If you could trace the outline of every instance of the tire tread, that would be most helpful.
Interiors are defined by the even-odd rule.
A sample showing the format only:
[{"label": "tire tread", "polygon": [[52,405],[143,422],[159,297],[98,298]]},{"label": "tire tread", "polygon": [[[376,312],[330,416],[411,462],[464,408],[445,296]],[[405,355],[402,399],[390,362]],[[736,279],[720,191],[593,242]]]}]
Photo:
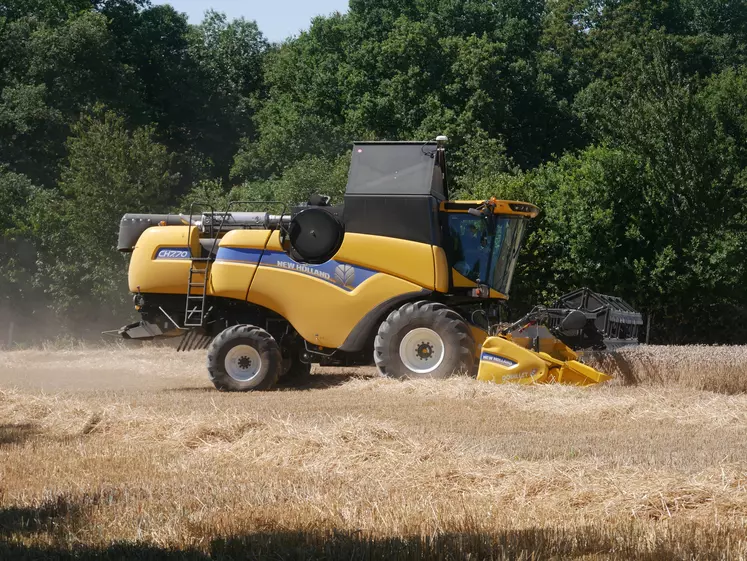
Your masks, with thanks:
[{"label": "tire tread", "polygon": [[[396,310],[392,311],[382,323],[374,340],[374,362],[381,376],[397,378],[438,377],[445,377],[458,370],[469,372],[473,371],[475,343],[469,327],[465,320],[454,310],[439,302],[419,301],[406,304]],[[396,368],[401,364],[398,356],[394,359],[390,351],[392,338],[396,336],[398,331],[415,322],[421,322],[426,318],[434,325],[441,324],[446,331],[452,333],[454,337],[460,344],[456,345],[458,356],[454,362],[457,366],[451,372],[437,369],[434,373],[426,376],[403,372],[406,367]],[[445,349],[447,353],[455,351],[452,345],[452,349]]]},{"label": "tire tread", "polygon": [[[254,391],[271,389],[277,382],[280,374],[282,359],[278,345],[274,338],[265,330],[256,326],[244,324],[239,324],[228,328],[221,332],[210,344],[207,356],[207,367],[210,379],[218,391]],[[238,337],[252,339],[257,342],[257,348],[260,353],[269,352],[276,367],[270,367],[265,379],[255,387],[249,388],[241,388],[236,385],[241,383],[233,380],[223,369],[219,362],[219,356],[225,344]]]}]

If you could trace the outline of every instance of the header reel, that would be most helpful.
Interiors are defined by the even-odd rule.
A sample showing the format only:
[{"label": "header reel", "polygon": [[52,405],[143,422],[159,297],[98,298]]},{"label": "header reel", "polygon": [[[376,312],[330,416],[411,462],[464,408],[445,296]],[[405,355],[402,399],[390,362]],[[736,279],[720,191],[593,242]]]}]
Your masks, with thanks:
[{"label": "header reel", "polygon": [[[621,298],[595,293],[586,287],[559,297],[552,308],[537,306],[519,320],[500,330],[500,334],[525,337],[529,328],[545,326],[551,335],[555,337],[574,350],[605,350],[612,351],[625,346],[638,345],[639,328],[643,323],[642,316]],[[534,340],[533,347],[538,348],[538,341]]]}]

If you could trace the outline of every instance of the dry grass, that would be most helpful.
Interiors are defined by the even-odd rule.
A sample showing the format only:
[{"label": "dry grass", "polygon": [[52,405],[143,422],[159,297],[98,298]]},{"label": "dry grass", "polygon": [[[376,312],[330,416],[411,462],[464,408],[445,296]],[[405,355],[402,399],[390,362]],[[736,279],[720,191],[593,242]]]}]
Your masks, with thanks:
[{"label": "dry grass", "polygon": [[747,393],[747,346],[708,346],[704,345],[682,346],[641,346],[625,349],[611,355],[605,354],[593,358],[589,361],[604,371],[616,376],[621,383],[632,385],[664,386],[669,385],[730,394]]},{"label": "dry grass", "polygon": [[[164,349],[53,350],[0,353],[0,557],[99,559],[311,558],[386,559],[448,558],[717,559],[747,558],[747,396],[703,391],[731,368],[745,379],[734,358],[747,349],[716,349],[713,370],[673,360],[684,354],[650,347],[626,353],[640,387],[612,384],[595,388],[495,386],[460,377],[440,382],[397,382],[366,376],[364,371],[317,374],[307,388],[254,394],[224,394],[213,391],[203,371],[203,353],[176,354]],[[736,384],[715,385],[725,393],[744,391]],[[709,349],[678,349],[693,359]],[[650,366],[659,357],[661,376]]]}]

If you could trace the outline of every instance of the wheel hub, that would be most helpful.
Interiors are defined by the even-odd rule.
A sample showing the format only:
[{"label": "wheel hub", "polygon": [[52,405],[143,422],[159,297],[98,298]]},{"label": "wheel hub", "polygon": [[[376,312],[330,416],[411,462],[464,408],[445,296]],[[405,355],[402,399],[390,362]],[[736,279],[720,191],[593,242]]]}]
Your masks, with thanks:
[{"label": "wheel hub", "polygon": [[429,328],[422,327],[413,329],[404,335],[400,343],[399,354],[400,360],[407,369],[416,374],[427,374],[437,369],[443,361],[445,356],[445,346],[440,334]]},{"label": "wheel hub", "polygon": [[262,364],[261,358],[258,351],[252,346],[244,344],[240,344],[233,347],[225,354],[224,364],[226,373],[232,378],[241,382],[248,382],[257,376],[260,371]]},{"label": "wheel hub", "polygon": [[252,361],[250,360],[252,359],[247,356],[241,356],[238,360],[238,364],[239,368],[243,370],[247,370],[251,365]]},{"label": "wheel hub", "polygon": [[431,358],[433,354],[433,346],[426,342],[421,342],[418,346],[416,351],[417,355],[420,360],[427,360]]}]

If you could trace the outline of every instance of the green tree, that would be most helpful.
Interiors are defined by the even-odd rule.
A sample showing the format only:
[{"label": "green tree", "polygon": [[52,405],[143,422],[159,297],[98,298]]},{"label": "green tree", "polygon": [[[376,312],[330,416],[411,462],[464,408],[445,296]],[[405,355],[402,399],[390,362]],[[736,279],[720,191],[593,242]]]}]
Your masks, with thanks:
[{"label": "green tree", "polygon": [[155,212],[164,211],[177,178],[170,171],[172,156],[163,145],[153,142],[153,128],[145,127],[129,132],[122,117],[99,108],[93,114],[85,116],[75,125],[67,145],[69,154],[58,192],[37,192],[30,205],[31,225],[40,255],[36,280],[52,296],[55,309],[74,323],[111,319],[123,310],[122,304],[126,294],[126,260],[116,251],[117,229],[121,216],[127,212]]},{"label": "green tree", "polygon": [[262,64],[269,47],[256,22],[238,19],[229,22],[224,14],[208,11],[201,25],[192,27],[188,36],[190,57],[194,60],[199,72],[199,84],[194,84],[200,91],[200,118],[196,123],[194,145],[196,151],[206,156],[214,168],[213,174],[224,180],[228,179],[231,165],[241,139],[255,139],[256,133],[253,119],[264,92],[264,81],[262,71]]},{"label": "green tree", "polygon": [[0,310],[12,318],[33,309],[32,301],[37,295],[33,289],[31,280],[35,269],[35,251],[24,235],[26,220],[25,209],[34,187],[28,177],[8,171],[5,167],[0,167],[0,206],[3,210],[0,220]]},{"label": "green tree", "polygon": [[311,195],[321,194],[330,196],[333,203],[341,203],[344,195],[350,158],[350,153],[333,159],[326,159],[314,156],[306,156],[285,170],[281,177],[246,182],[231,191],[230,199],[250,201],[276,201],[284,204],[287,212],[294,206],[307,201]]},{"label": "green tree", "polygon": [[314,19],[310,29],[268,56],[266,65],[267,99],[257,114],[258,139],[246,142],[237,156],[234,172],[235,177],[252,178],[274,175],[309,153],[327,159],[345,152],[351,139],[430,139],[441,133],[451,136],[456,155],[469,138],[483,134],[505,146],[508,157],[523,166],[533,166],[568,146],[569,131],[575,126],[568,103],[561,103],[553,88],[552,77],[541,69],[537,52],[542,31],[543,2],[527,0],[508,0],[501,2],[352,2],[349,14]]},{"label": "green tree", "polygon": [[744,123],[745,97],[742,72],[729,70],[711,78],[703,88],[696,78],[684,76],[677,59],[663,48],[635,70],[635,81],[624,97],[612,86],[599,82],[587,89],[578,99],[592,109],[589,120],[608,147],[591,147],[578,156],[568,156],[527,176],[526,192],[543,205],[544,215],[529,239],[532,260],[520,276],[530,286],[529,295],[539,295],[544,288],[548,300],[567,290],[584,285],[623,296],[639,308],[654,315],[657,339],[670,342],[743,340],[747,315],[745,283],[746,237]]},{"label": "green tree", "polygon": [[25,174],[35,182],[48,186],[53,185],[58,175],[58,166],[64,155],[64,142],[69,130],[67,125],[86,104],[116,96],[120,76],[127,74],[112,59],[112,51],[108,36],[106,20],[101,14],[90,11],[78,15],[46,21],[31,13],[7,21],[0,28],[0,58],[6,59],[0,69],[0,158],[14,170]]},{"label": "green tree", "polygon": [[162,210],[204,199],[224,209],[229,199],[278,200],[290,207],[318,191],[342,200],[351,140],[420,140],[448,134],[452,195],[468,199],[496,196],[536,202],[544,212],[530,227],[513,294],[519,309],[582,285],[621,295],[654,317],[654,336],[667,341],[745,341],[745,191],[747,176],[747,3],[724,0],[553,0],[351,0],[348,13],[315,18],[307,31],[279,45],[268,45],[256,23],[211,12],[196,26],[168,5],[153,5],[147,0],[9,0],[0,5],[0,189],[3,265],[0,293],[5,303],[32,314],[49,306],[68,319],[90,317],[89,307],[109,309],[107,322],[124,294],[124,261],[113,249],[118,219],[124,211]]}]

